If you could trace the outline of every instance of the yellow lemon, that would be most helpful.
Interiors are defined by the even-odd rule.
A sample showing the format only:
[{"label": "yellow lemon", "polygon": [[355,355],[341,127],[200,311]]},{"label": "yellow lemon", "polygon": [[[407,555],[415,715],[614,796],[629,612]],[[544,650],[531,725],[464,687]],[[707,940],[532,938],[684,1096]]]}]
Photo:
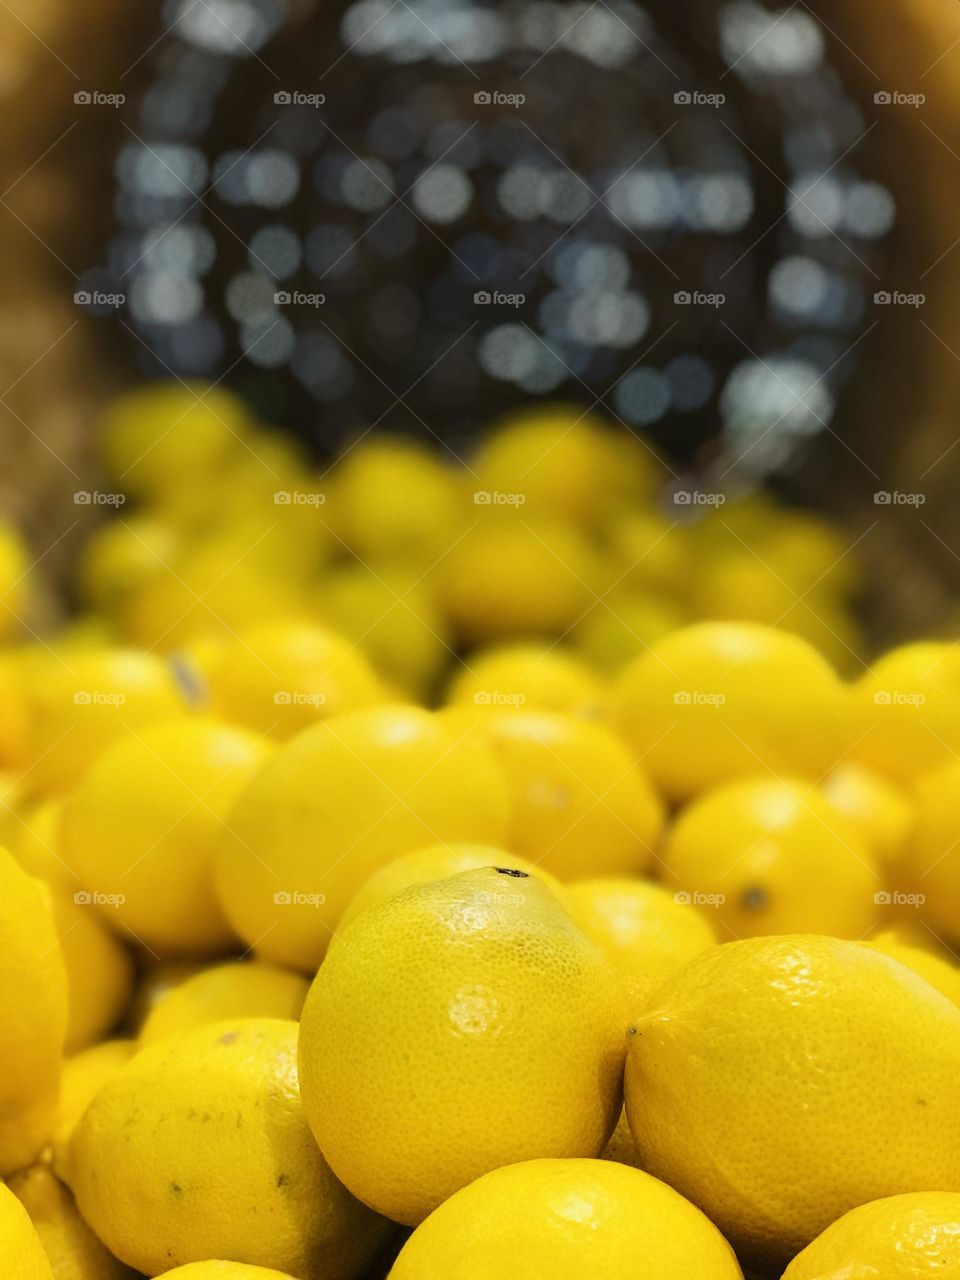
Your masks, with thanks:
[{"label": "yellow lemon", "polygon": [[51,656],[32,688],[32,763],[28,776],[32,789],[60,793],[77,783],[98,755],[119,738],[184,713],[187,707],[170,667],[154,654],[121,649],[94,650],[85,652],[77,651]]},{"label": "yellow lemon", "polygon": [[954,943],[960,942],[960,846],[956,840],[960,818],[960,762],[954,761],[918,780],[914,792],[917,816],[916,825],[901,863],[905,905],[920,906],[925,917],[935,930]]},{"label": "yellow lemon", "polygon": [[630,661],[643,653],[662,637],[683,625],[684,615],[676,604],[661,596],[638,594],[631,590],[615,589],[603,594],[579,619],[570,633],[571,638],[588,660],[600,670],[611,675],[618,673]]},{"label": "yellow lemon", "polygon": [[135,1273],[110,1254],[79,1214],[71,1193],[46,1165],[35,1165],[10,1178],[8,1186],[27,1211],[57,1280],[135,1280]]},{"label": "yellow lemon", "polygon": [[755,624],[706,622],[685,628],[663,638],[623,671],[616,697],[616,718],[624,736],[660,788],[673,799],[684,799],[710,786],[763,768],[820,777],[841,752],[847,716],[847,695],[842,682],[825,660],[800,638]]},{"label": "yellow lemon", "polygon": [[585,880],[564,886],[564,903],[583,931],[603,949],[620,974],[630,1015],[641,1011],[664,979],[696,955],[715,944],[716,938],[712,925],[704,914],[675,894],[660,886],[640,879],[611,877]]},{"label": "yellow lemon", "polygon": [[277,739],[287,738],[321,718],[383,700],[383,686],[361,651],[326,628],[303,622],[266,622],[242,631],[217,648],[205,666],[210,711],[217,715]]},{"label": "yellow lemon", "polygon": [[[0,654],[0,769],[16,769],[28,765],[29,743],[29,725],[28,704],[24,688],[24,683],[18,663],[14,658],[5,654]],[[0,609],[0,628],[2,628],[2,609]]]},{"label": "yellow lemon", "polygon": [[80,891],[75,894],[59,892],[52,895],[53,914],[66,969],[68,993],[68,1016],[65,1053],[72,1054],[104,1038],[117,1025],[132,997],[134,982],[134,965],[131,953],[105,926],[88,894]]},{"label": "yellow lemon", "polygon": [[248,732],[209,720],[187,718],[126,737],[100,756],[67,803],[62,817],[65,854],[110,927],[141,942],[159,955],[192,957],[216,954],[229,947],[233,936],[213,889],[213,857],[231,804],[268,755],[264,742]]},{"label": "yellow lemon", "polygon": [[140,976],[125,1021],[127,1029],[132,1033],[138,1033],[150,1012],[184,981],[205,968],[204,962],[193,960],[158,961],[148,965]]},{"label": "yellow lemon", "polygon": [[595,599],[603,569],[590,542],[572,526],[547,518],[528,519],[522,511],[508,513],[483,507],[466,533],[452,545],[438,566],[435,577],[438,598],[459,635],[469,643],[481,643],[509,637],[563,633],[577,621]]},{"label": "yellow lemon", "polygon": [[634,509],[618,518],[609,533],[612,556],[618,572],[618,584],[633,592],[656,593],[671,597],[686,595],[690,589],[689,569],[695,549],[691,531],[674,520],[667,519],[651,509]]},{"label": "yellow lemon", "polygon": [[72,1186],[84,1218],[112,1252],[137,1270],[154,1275],[173,1266],[219,1258],[285,1270],[305,1280],[350,1280],[377,1246],[380,1228],[374,1216],[350,1196],[333,1176],[310,1137],[300,1097],[296,1061],[297,1023],[271,1019],[238,1019],[182,1031],[136,1054],[94,1097],[74,1133],[70,1154]]},{"label": "yellow lemon", "polygon": [[51,1142],[53,1167],[58,1176],[69,1184],[69,1145],[74,1130],[87,1106],[105,1082],[113,1077],[131,1058],[137,1047],[135,1040],[116,1039],[104,1041],[66,1059],[63,1064],[58,1118]]},{"label": "yellow lemon", "polygon": [[820,789],[833,807],[848,820],[859,833],[864,843],[873,850],[882,866],[892,868],[898,864],[916,821],[915,803],[909,793],[887,778],[853,761],[844,761],[825,778]]},{"label": "yellow lemon", "polygon": [[489,747],[446,725],[441,717],[415,707],[381,706],[330,718],[288,740],[242,794],[230,814],[217,867],[217,882],[223,907],[240,936],[264,958],[315,973],[342,911],[369,875],[398,854],[439,842],[502,844],[507,827],[509,799],[506,780]]},{"label": "yellow lemon", "polygon": [[0,1176],[24,1166],[33,1159],[53,1129],[59,1087],[61,1060],[67,1025],[67,979],[46,887],[27,876],[6,850],[0,849],[0,1063]]},{"label": "yellow lemon", "polygon": [[180,554],[181,545],[178,533],[170,523],[152,514],[146,513],[127,516],[104,523],[94,531],[81,548],[77,568],[79,587],[84,600],[97,609],[112,611],[138,588],[169,568]]},{"label": "yellow lemon", "polygon": [[25,542],[14,526],[0,519],[0,640],[5,640],[17,634],[22,628],[29,601],[29,578],[31,557]]},{"label": "yellow lemon", "polygon": [[22,867],[31,875],[46,882],[54,889],[72,892],[79,887],[79,879],[63,857],[61,835],[61,823],[64,797],[42,798],[26,805],[20,810],[14,809],[13,820],[9,828],[10,833],[9,848]]},{"label": "yellow lemon", "polygon": [[785,1262],[848,1209],[878,1197],[934,1187],[960,1190],[960,1137],[954,1120],[960,1112],[960,1010],[916,974],[869,947],[824,936],[794,935],[733,942],[702,953],[664,983],[636,1025],[628,1053],[625,1085],[627,1114],[644,1167],[698,1204],[739,1249],[768,1263]]},{"label": "yellow lemon", "polygon": [[510,786],[512,814],[505,845],[564,881],[595,875],[627,874],[644,870],[652,860],[663,822],[663,809],[646,778],[612,731],[602,725],[555,712],[522,711],[483,714],[476,722],[478,732],[491,743]]},{"label": "yellow lemon", "polygon": [[556,404],[533,410],[525,409],[496,422],[471,459],[470,474],[477,493],[486,496],[491,505],[508,497],[519,497],[525,510],[536,516],[545,515],[579,523],[594,523],[603,513],[611,488],[616,487],[621,468],[613,435],[598,418],[575,405]]},{"label": "yellow lemon", "polygon": [[603,684],[595,672],[571,651],[562,647],[527,642],[501,645],[470,654],[448,689],[447,699],[450,703],[497,707],[549,710],[588,716],[598,716],[605,696]]},{"label": "yellow lemon", "polygon": [[367,437],[346,451],[332,472],[329,518],[337,536],[363,561],[395,556],[413,563],[429,565],[446,550],[464,521],[461,477],[437,454],[411,440]]},{"label": "yellow lemon", "polygon": [[956,1004],[960,1006],[960,968],[947,957],[916,946],[895,940],[887,936],[876,936],[866,944],[891,957],[920,975],[934,987]]},{"label": "yellow lemon", "polygon": [[853,701],[857,739],[852,752],[855,758],[897,781],[908,782],[946,763],[960,751],[960,652],[953,643],[926,641],[895,648],[882,655],[855,684]]},{"label": "yellow lemon", "polygon": [[295,1280],[289,1274],[266,1268],[224,1261],[215,1260],[188,1264],[163,1273],[165,1280]]},{"label": "yellow lemon", "polygon": [[428,695],[453,653],[448,625],[433,597],[429,584],[418,571],[392,560],[370,566],[352,563],[339,564],[321,577],[317,592],[318,613],[323,621],[341,633],[367,655],[377,671],[411,697],[422,698]]},{"label": "yellow lemon", "polygon": [[600,1158],[606,1160],[611,1160],[640,1169],[639,1156],[629,1125],[624,1108],[621,1112],[617,1125]]},{"label": "yellow lemon", "polygon": [[300,1059],[304,1104],[313,1134],[335,1173],[364,1202],[402,1223],[417,1223],[463,1185],[500,1165],[537,1156],[596,1156],[603,1150],[620,1110],[624,1028],[615,973],[599,949],[583,935],[545,884],[506,865],[413,887],[361,913],[336,937],[308,995],[301,1022]]},{"label": "yellow lemon", "polygon": [[397,1258],[389,1280],[427,1280],[456,1275],[457,1280],[525,1280],[533,1276],[562,1280],[688,1280],[741,1280],[742,1274],[729,1244],[701,1212],[670,1187],[641,1171],[618,1163],[586,1159],[536,1159],[494,1170],[454,1194],[418,1227]]},{"label": "yellow lemon", "polygon": [[403,855],[388,862],[364,882],[340,918],[337,930],[342,930],[359,912],[376,903],[381,903],[414,885],[445,879],[463,872],[509,863],[510,867],[540,877],[563,902],[567,890],[551,875],[527,860],[493,846],[453,843],[428,846]]},{"label": "yellow lemon", "polygon": [[877,919],[877,898],[883,883],[871,851],[813,785],[797,779],[764,776],[737,780],[703,793],[682,812],[668,834],[663,847],[664,879],[674,890],[715,910],[723,941],[764,934],[819,932],[854,938],[864,936]]},{"label": "yellow lemon", "polygon": [[139,1036],[139,1047],[144,1047],[178,1031],[229,1018],[262,1017],[298,1020],[310,984],[303,976],[259,961],[244,962],[236,961],[210,967],[186,979],[170,992],[148,1015]]},{"label": "yellow lemon", "polygon": [[117,398],[107,412],[99,434],[100,452],[108,475],[121,491],[146,496],[159,495],[181,484],[214,474],[231,453],[239,449],[252,421],[244,404],[222,386],[208,386],[198,382],[165,381],[145,384]]},{"label": "yellow lemon", "polygon": [[960,1193],[926,1191],[887,1197],[856,1207],[832,1224],[790,1263],[782,1280],[829,1280],[830,1276],[847,1280],[872,1280],[873,1276],[889,1280],[919,1280],[960,1275]]},{"label": "yellow lemon", "polygon": [[26,1210],[10,1189],[0,1183],[0,1272],[6,1280],[55,1280],[42,1244]]}]

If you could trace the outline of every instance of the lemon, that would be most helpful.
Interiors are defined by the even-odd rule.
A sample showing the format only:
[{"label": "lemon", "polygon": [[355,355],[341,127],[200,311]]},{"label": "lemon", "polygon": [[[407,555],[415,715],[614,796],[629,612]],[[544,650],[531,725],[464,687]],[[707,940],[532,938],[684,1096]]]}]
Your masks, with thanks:
[{"label": "lemon", "polygon": [[318,613],[322,620],[351,641],[367,656],[380,674],[416,700],[427,696],[453,653],[447,623],[435,601],[428,583],[419,572],[395,561],[377,562],[375,566],[351,563],[339,564],[322,575],[317,590]]},{"label": "lemon", "polygon": [[112,1078],[131,1058],[137,1047],[136,1042],[128,1039],[104,1040],[68,1058],[63,1063],[59,1109],[56,1126],[51,1141],[52,1162],[55,1172],[65,1182],[69,1182],[69,1145],[75,1128],[88,1104],[106,1081]]},{"label": "lemon", "polygon": [[156,962],[147,966],[139,977],[126,1019],[126,1027],[132,1033],[138,1033],[150,1013],[174,990],[183,982],[195,974],[203,971],[206,966],[201,960],[177,960]]},{"label": "lemon", "polygon": [[[28,706],[20,670],[15,659],[5,654],[0,654],[0,769],[15,769],[27,764],[29,736]],[[3,625],[2,609],[0,609],[0,629]]]},{"label": "lemon", "polygon": [[148,582],[172,564],[181,552],[179,532],[169,523],[153,514],[134,514],[105,523],[95,530],[81,548],[77,568],[79,587],[83,598],[95,608],[111,612],[144,583]]},{"label": "lemon", "polygon": [[28,1213],[57,1280],[134,1280],[136,1274],[111,1255],[79,1214],[71,1194],[50,1169],[43,1165],[35,1165],[11,1177],[8,1184]]},{"label": "lemon", "polygon": [[438,566],[435,577],[438,598],[459,635],[469,643],[489,642],[505,637],[562,633],[578,621],[594,599],[602,578],[602,565],[589,541],[574,527],[549,518],[528,519],[522,511],[505,512],[480,506],[479,515],[460,539],[453,543]]},{"label": "lemon", "polygon": [[625,1085],[627,1113],[643,1166],[698,1204],[736,1246],[750,1256],[782,1264],[848,1209],[878,1197],[934,1187],[960,1190],[960,1139],[954,1119],[960,1112],[960,1009],[906,967],[868,947],[824,936],[794,935],[732,942],[703,953],[666,981],[635,1026],[628,1054]]},{"label": "lemon", "polygon": [[664,979],[702,951],[714,945],[716,940],[712,925],[705,915],[663,887],[640,879],[610,877],[583,880],[564,887],[564,903],[583,931],[603,949],[620,974],[629,1012],[633,1016],[645,1007],[652,994]]},{"label": "lemon", "polygon": [[886,936],[876,936],[866,944],[891,957],[918,974],[960,1007],[960,968],[948,958],[925,949],[895,940]]},{"label": "lemon", "polygon": [[763,768],[820,777],[840,753],[848,708],[847,694],[838,676],[824,659],[800,638],[758,624],[707,622],[681,629],[663,638],[624,670],[615,696],[617,721],[624,736],[660,788],[673,799],[685,799],[710,786]]},{"label": "lemon", "polygon": [[31,557],[25,542],[14,526],[0,519],[0,640],[6,640],[18,633],[23,625],[23,617],[29,602],[29,580]]},{"label": "lemon", "polygon": [[48,1138],[54,1125],[62,1054],[67,1024],[67,980],[53,919],[48,890],[25,874],[7,851],[0,848],[0,1063],[0,1177],[29,1163]]},{"label": "lemon", "polygon": [[892,868],[898,864],[916,821],[915,804],[910,794],[891,780],[853,761],[845,761],[832,771],[822,783],[821,790],[833,807],[857,829],[864,843],[873,850],[882,866]]},{"label": "lemon", "polygon": [[166,1280],[295,1280],[290,1275],[272,1269],[222,1261],[205,1261],[188,1264],[163,1273]]},{"label": "lemon", "polygon": [[389,1280],[427,1280],[456,1275],[457,1280],[525,1280],[533,1276],[562,1280],[623,1280],[741,1280],[741,1272],[730,1246],[702,1213],[670,1187],[639,1170],[621,1164],[589,1159],[536,1159],[494,1170],[454,1194],[418,1227],[397,1258]]},{"label": "lemon", "polygon": [[850,1280],[871,1280],[874,1276],[888,1280],[921,1280],[925,1277],[951,1277],[960,1275],[960,1193],[928,1191],[886,1197],[854,1208],[832,1224],[791,1262],[782,1280],[823,1280],[835,1276]]},{"label": "lemon", "polygon": [[857,739],[853,752],[855,758],[897,781],[908,782],[946,763],[960,751],[960,653],[953,643],[925,641],[894,648],[881,656],[854,686],[854,708]]},{"label": "lemon", "polygon": [[596,416],[584,412],[580,406],[557,404],[534,410],[525,409],[494,424],[471,459],[470,474],[477,494],[487,495],[491,505],[508,497],[521,497],[524,509],[536,516],[545,515],[579,523],[596,522],[603,514],[611,488],[616,486],[621,473],[614,437]]},{"label": "lemon", "polygon": [[39,799],[13,810],[13,821],[10,825],[9,849],[27,873],[46,882],[54,889],[72,892],[79,887],[78,878],[63,857],[61,835],[62,812],[64,800],[62,796]]},{"label": "lemon", "polygon": [[136,1054],[94,1097],[75,1130],[70,1151],[71,1183],[83,1216],[111,1251],[134,1268],[152,1275],[186,1263],[221,1258],[288,1271],[303,1280],[348,1280],[377,1246],[379,1229],[373,1215],[351,1198],[333,1176],[310,1137],[300,1097],[296,1063],[297,1023],[271,1019],[239,1019],[182,1031]]},{"label": "lemon", "polygon": [[914,906],[920,905],[925,917],[934,929],[955,943],[960,941],[960,846],[957,842],[957,824],[960,819],[960,762],[953,761],[918,780],[914,791],[917,815],[916,826],[901,863],[903,887]]},{"label": "lemon", "polygon": [[134,981],[133,958],[123,943],[108,931],[84,893],[70,894],[61,892],[52,894],[53,916],[66,969],[68,994],[68,1016],[65,1051],[69,1055],[104,1038],[119,1022],[132,996]]},{"label": "lemon", "polygon": [[54,1280],[54,1276],[40,1240],[27,1212],[10,1189],[0,1183],[0,1271],[7,1280]]},{"label": "lemon", "polygon": [[383,686],[361,651],[326,628],[302,622],[265,622],[240,632],[215,649],[205,666],[210,711],[214,714],[277,739],[286,738],[324,717],[383,700]]},{"label": "lemon", "polygon": [[178,1031],[233,1017],[264,1017],[298,1020],[310,984],[303,976],[259,961],[243,962],[236,961],[213,966],[189,977],[169,993],[148,1015],[139,1036],[139,1047],[144,1047]]},{"label": "lemon", "polygon": [[205,956],[223,951],[234,938],[213,889],[213,857],[227,812],[244,783],[251,778],[268,754],[264,741],[243,730],[212,721],[186,718],[126,737],[100,756],[64,808],[63,837],[67,859],[77,870],[85,890],[111,928],[132,937],[162,956]]},{"label": "lemon", "polygon": [[98,649],[51,655],[32,685],[32,762],[27,779],[35,790],[62,792],[78,782],[97,755],[122,736],[185,713],[186,705],[169,666],[151,653],[122,649]]},{"label": "lemon", "polygon": [[333,470],[329,518],[336,535],[363,561],[395,556],[413,563],[430,564],[445,551],[464,522],[461,480],[459,474],[431,451],[409,440],[367,437],[346,451]]},{"label": "lemon", "polygon": [[615,973],[599,949],[580,932],[548,887],[534,877],[508,869],[487,868],[411,888],[358,914],[334,941],[311,988],[301,1021],[300,1062],[305,1110],[314,1136],[335,1173],[359,1199],[395,1220],[414,1225],[467,1182],[501,1165],[538,1156],[597,1156],[604,1148],[620,1111],[624,1032]]},{"label": "lemon", "polygon": [[691,530],[651,509],[631,509],[628,513],[619,515],[608,534],[614,563],[618,572],[618,584],[633,592],[662,594],[670,599],[689,592],[689,567],[696,548]]},{"label": "lemon", "polygon": [[513,810],[505,845],[564,881],[592,875],[612,875],[643,871],[651,862],[663,822],[662,807],[644,775],[614,733],[605,726],[558,713],[521,710],[483,714],[476,722],[477,729],[491,744],[509,782]]},{"label": "lemon", "polygon": [[489,747],[447,726],[441,717],[418,708],[392,705],[356,711],[325,720],[286,742],[239,798],[230,815],[217,868],[217,882],[224,909],[239,934],[263,958],[315,973],[342,911],[368,876],[396,855],[440,841],[502,844],[507,826],[509,799],[506,781]]},{"label": "lemon", "polygon": [[540,709],[596,717],[606,695],[602,682],[593,670],[572,652],[557,646],[527,642],[496,646],[471,654],[452,682],[447,695],[448,702],[484,707]]},{"label": "lemon", "polygon": [[149,497],[214,474],[232,452],[239,449],[251,422],[244,404],[222,386],[167,381],[145,384],[115,399],[102,424],[99,436],[100,452],[109,477],[123,491]]},{"label": "lemon", "polygon": [[364,882],[340,918],[337,930],[343,930],[359,912],[374,904],[383,902],[411,886],[448,878],[462,872],[509,863],[510,867],[539,877],[564,902],[567,890],[552,876],[531,862],[493,846],[453,843],[428,846],[400,856],[387,863]]},{"label": "lemon", "polygon": [[819,932],[854,938],[864,935],[877,918],[876,896],[883,885],[871,852],[814,786],[799,779],[762,777],[739,779],[703,793],[682,812],[667,837],[663,848],[664,880],[675,890],[715,910],[722,940],[775,933]]},{"label": "lemon", "polygon": [[684,616],[679,607],[664,597],[621,589],[614,589],[603,594],[580,618],[570,632],[570,637],[589,661],[602,671],[611,675],[618,673],[629,662],[645,651],[663,636],[682,625]]}]

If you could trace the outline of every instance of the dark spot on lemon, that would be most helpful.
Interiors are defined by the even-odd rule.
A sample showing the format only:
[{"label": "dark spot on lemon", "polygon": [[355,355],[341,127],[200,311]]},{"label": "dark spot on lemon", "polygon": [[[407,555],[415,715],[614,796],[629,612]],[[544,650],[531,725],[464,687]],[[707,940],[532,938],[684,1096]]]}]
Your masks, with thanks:
[{"label": "dark spot on lemon", "polygon": [[517,878],[529,878],[528,873],[518,869],[499,867],[493,868],[500,874],[511,876]]}]

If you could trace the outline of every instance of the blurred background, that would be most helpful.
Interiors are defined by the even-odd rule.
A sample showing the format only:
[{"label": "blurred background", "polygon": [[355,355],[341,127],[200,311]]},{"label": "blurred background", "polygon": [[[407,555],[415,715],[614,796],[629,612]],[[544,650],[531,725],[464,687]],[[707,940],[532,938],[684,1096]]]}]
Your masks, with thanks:
[{"label": "blurred background", "polygon": [[[119,392],[156,379],[235,392],[270,441],[295,439],[320,469],[369,430],[413,437],[451,465],[470,458],[493,420],[556,403],[614,427],[657,464],[650,510],[671,529],[719,519],[735,552],[693,612],[751,614],[773,624],[819,579],[858,569],[847,620],[826,624],[842,666],[903,637],[957,634],[954,589],[960,570],[956,409],[960,334],[953,298],[960,246],[955,214],[960,154],[960,9],[937,0],[899,0],[879,16],[874,5],[692,0],[685,5],[525,0],[495,6],[468,0],[362,0],[334,7],[307,0],[178,0],[124,7],[112,0],[12,0],[0,8],[0,81],[5,123],[0,140],[1,509],[27,533],[31,555],[71,607],[87,603],[75,585],[78,549],[112,505],[76,502],[103,481],[97,426]],[[768,493],[789,512],[817,511],[827,523],[794,527],[821,549],[804,587],[788,581],[755,525],[723,516]],[[636,532],[642,554],[661,543],[662,526]],[[698,551],[674,573],[697,572]]]}]

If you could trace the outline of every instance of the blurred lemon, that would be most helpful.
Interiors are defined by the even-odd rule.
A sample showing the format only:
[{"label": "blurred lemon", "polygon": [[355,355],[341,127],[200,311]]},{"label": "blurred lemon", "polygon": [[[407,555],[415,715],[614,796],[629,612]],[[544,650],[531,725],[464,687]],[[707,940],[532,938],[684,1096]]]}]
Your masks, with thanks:
[{"label": "blurred lemon", "polygon": [[138,1044],[142,1048],[178,1031],[230,1018],[259,1017],[298,1019],[310,984],[303,976],[260,961],[234,961],[207,968],[185,979],[151,1010],[140,1033]]},{"label": "blurred lemon", "polygon": [[635,593],[652,593],[669,597],[686,597],[692,585],[689,571],[695,555],[696,545],[690,530],[675,519],[669,519],[654,510],[634,509],[615,522],[608,535],[619,586]]},{"label": "blurred lemon", "polygon": [[53,1270],[55,1280],[135,1280],[136,1274],[117,1260],[98,1239],[80,1215],[71,1193],[48,1167],[38,1164],[16,1174],[9,1181],[8,1186],[27,1211]]},{"label": "blurred lemon", "polygon": [[180,538],[171,524],[149,513],[134,513],[105,523],[94,530],[80,549],[77,568],[79,588],[83,598],[95,608],[112,611],[144,583],[154,578],[176,560],[180,551]]},{"label": "blurred lemon", "polygon": [[5,640],[18,634],[22,628],[23,616],[27,610],[30,590],[29,579],[31,559],[28,547],[16,528],[5,521],[0,520],[0,640]]},{"label": "blurred lemon", "polygon": [[471,653],[453,679],[447,694],[449,703],[505,708],[510,707],[558,711],[576,715],[597,716],[606,694],[603,683],[594,671],[572,651],[556,645],[527,642],[499,645]]},{"label": "blurred lemon", "polygon": [[887,778],[853,761],[844,761],[825,778],[820,789],[831,805],[852,824],[865,844],[873,850],[882,866],[892,869],[901,857],[916,820],[915,805],[912,798],[907,792]]},{"label": "blurred lemon", "polygon": [[195,973],[202,972],[206,966],[204,962],[195,960],[156,961],[146,967],[138,979],[125,1021],[125,1029],[132,1034],[138,1034],[150,1013],[176,988]]},{"label": "blurred lemon", "polygon": [[63,797],[42,799],[14,809],[9,826],[8,848],[27,873],[45,882],[53,888],[70,892],[79,887],[79,879],[67,863],[62,853],[61,826]]},{"label": "blurred lemon", "polygon": [[876,937],[866,944],[891,957],[921,976],[932,986],[960,1006],[960,968],[949,960],[924,949],[895,941],[885,937]]},{"label": "blurred lemon", "polygon": [[681,626],[685,618],[677,605],[664,598],[651,595],[639,595],[627,590],[617,589],[602,595],[580,618],[570,633],[571,640],[597,668],[610,674],[616,674],[630,661],[647,650],[662,637]]},{"label": "blurred lemon", "polygon": [[24,682],[16,660],[10,653],[0,653],[0,769],[24,767],[28,762],[28,740],[29,726],[27,701],[23,686]]},{"label": "blurred lemon", "polygon": [[72,1054],[104,1038],[119,1022],[132,996],[134,980],[134,966],[132,956],[123,943],[107,930],[86,892],[60,892],[52,894],[54,919],[66,968],[68,995],[68,1016],[65,1053]]},{"label": "blurred lemon", "polygon": [[0,1269],[6,1280],[55,1280],[42,1244],[27,1212],[10,1189],[0,1182]]},{"label": "blurred lemon", "polygon": [[960,828],[960,761],[954,760],[920,779],[915,785],[916,825],[901,863],[900,889],[905,893],[904,905],[922,909],[923,915],[933,928],[954,943],[960,943],[960,844],[957,839]]}]

